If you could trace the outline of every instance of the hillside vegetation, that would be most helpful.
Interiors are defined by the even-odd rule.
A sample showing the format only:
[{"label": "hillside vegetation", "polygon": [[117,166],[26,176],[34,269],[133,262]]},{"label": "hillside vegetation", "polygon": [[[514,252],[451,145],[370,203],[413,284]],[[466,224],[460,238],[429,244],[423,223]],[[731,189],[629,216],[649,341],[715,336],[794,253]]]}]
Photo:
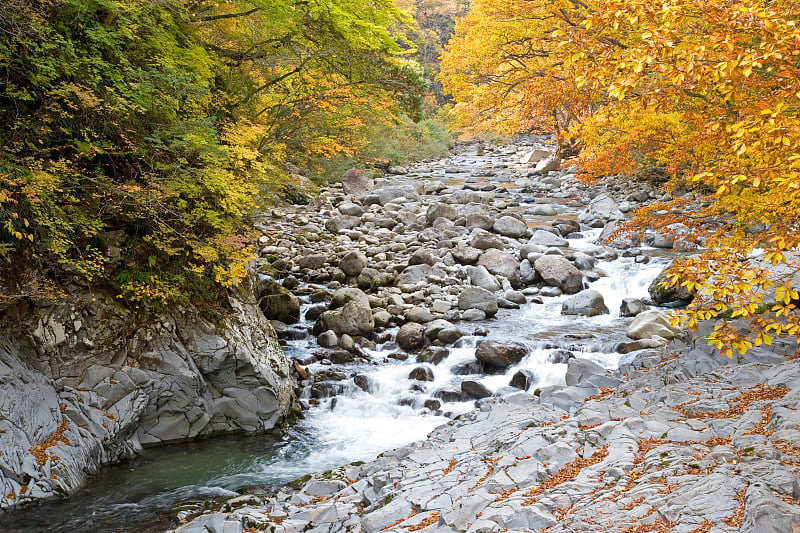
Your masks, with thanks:
[{"label": "hillside vegetation", "polygon": [[620,0],[574,1],[475,0],[468,15],[460,21],[442,62],[442,82],[458,101],[457,109],[463,124],[510,132],[544,129],[555,132],[564,155],[580,151],[575,162],[587,178],[617,175],[666,181],[666,189],[675,193],[674,201],[648,206],[628,229],[652,228],[691,248],[699,244],[705,250],[673,266],[669,280],[701,295],[678,319],[691,328],[699,321],[719,317],[746,318],[751,327],[742,329],[720,320],[709,341],[729,355],[758,344],[769,344],[774,336],[800,334],[800,316],[796,311],[800,217],[800,37],[797,1]]},{"label": "hillside vegetation", "polygon": [[320,2],[264,0],[142,2],[135,0],[8,0],[0,12],[0,304],[24,298],[54,297],[66,279],[106,287],[133,304],[152,310],[189,299],[211,301],[219,290],[241,279],[251,255],[249,229],[257,206],[288,189],[310,187],[308,182],[285,170],[288,162],[313,173],[327,157],[357,155],[380,124],[394,124],[401,113],[410,120],[420,118],[426,82],[419,66],[406,57],[413,45],[405,38],[414,21],[389,0]]}]

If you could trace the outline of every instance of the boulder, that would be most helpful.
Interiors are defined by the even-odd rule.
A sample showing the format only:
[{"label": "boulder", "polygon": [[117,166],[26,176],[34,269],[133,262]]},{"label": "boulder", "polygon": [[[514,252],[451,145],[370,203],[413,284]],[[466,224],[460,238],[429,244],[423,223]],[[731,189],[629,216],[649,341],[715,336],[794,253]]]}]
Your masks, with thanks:
[{"label": "boulder", "polygon": [[589,384],[598,387],[612,387],[621,383],[621,380],[614,378],[601,366],[589,360],[578,358],[570,358],[567,363],[567,371],[565,379],[567,385],[572,386]]},{"label": "boulder", "polygon": [[423,324],[427,323],[433,320],[433,315],[427,308],[418,306],[414,306],[404,312],[404,318],[409,322],[414,322],[418,323]]},{"label": "boulder", "polygon": [[352,202],[345,202],[340,204],[337,209],[344,215],[351,216],[355,216],[359,217],[364,214],[364,210],[362,206]]},{"label": "boulder", "polygon": [[380,204],[382,207],[391,202],[400,198],[405,198],[409,200],[418,201],[420,197],[412,185],[397,185],[375,190],[371,193],[363,198],[362,201],[365,205]]},{"label": "boulder", "polygon": [[424,264],[431,266],[433,266],[440,258],[430,250],[426,248],[419,248],[411,256],[408,261],[409,266]]},{"label": "boulder", "polygon": [[429,363],[437,365],[449,355],[449,351],[447,348],[431,346],[431,347],[426,348],[417,355],[416,360],[420,363]]},{"label": "boulder", "polygon": [[521,164],[530,164],[537,163],[551,155],[550,151],[543,149],[535,149],[525,153],[521,156],[520,161]]},{"label": "boulder", "polygon": [[471,246],[479,250],[499,249],[502,250],[505,245],[502,239],[495,235],[485,232],[479,232],[473,236],[470,242]]},{"label": "boulder", "polygon": [[546,284],[557,287],[567,294],[574,294],[580,291],[582,287],[582,274],[571,262],[562,256],[556,255],[545,255],[538,258],[534,263],[534,267]]},{"label": "boulder", "polygon": [[489,215],[485,213],[471,213],[466,216],[465,225],[468,229],[472,229],[491,230],[494,224],[494,219]]},{"label": "boulder", "polygon": [[277,320],[284,323],[289,324],[298,322],[300,317],[300,300],[275,281],[268,281],[264,283],[259,299],[259,306],[266,317],[271,320]]},{"label": "boulder", "polygon": [[600,194],[590,201],[586,209],[579,215],[578,219],[579,223],[592,225],[596,221],[607,222],[613,220],[624,220],[624,215],[615,200],[607,194]]},{"label": "boulder", "polygon": [[528,259],[524,259],[520,264],[520,279],[522,284],[527,286],[535,284],[541,279],[538,273],[532,265]]},{"label": "boulder", "polygon": [[418,366],[412,370],[409,374],[408,379],[413,380],[426,382],[430,382],[434,381],[434,377],[433,372],[429,367],[425,366]]},{"label": "boulder", "polygon": [[372,334],[375,326],[368,298],[360,289],[352,288],[338,289],[332,297],[331,309],[321,314],[318,321],[323,330],[331,330],[338,334],[368,336]]},{"label": "boulder", "polygon": [[325,222],[325,227],[330,233],[337,234],[341,231],[346,230],[351,230],[361,225],[362,221],[360,217],[352,216],[343,215],[332,217]]},{"label": "boulder", "polygon": [[556,208],[550,204],[537,204],[539,205],[534,205],[528,208],[528,214],[536,216],[556,216],[557,212]]},{"label": "boulder", "polygon": [[415,351],[420,349],[424,346],[425,340],[424,334],[425,330],[424,326],[418,323],[411,322],[401,326],[396,337],[397,344],[403,349],[407,351]]},{"label": "boulder", "polygon": [[535,380],[535,375],[531,371],[523,369],[516,372],[513,376],[509,383],[509,386],[520,389],[526,391],[531,387]]},{"label": "boulder", "polygon": [[435,220],[439,218],[444,218],[451,221],[457,219],[457,212],[453,206],[440,202],[434,202],[427,209],[425,218],[427,226],[432,226]]},{"label": "boulder", "polygon": [[317,341],[320,346],[324,348],[330,348],[338,346],[338,338],[335,332],[331,330],[327,330],[319,335],[317,338]]},{"label": "boulder", "polygon": [[559,247],[567,246],[569,244],[567,240],[561,238],[549,231],[543,230],[536,230],[533,236],[529,239],[528,244],[533,244],[548,247],[554,246]]},{"label": "boulder", "polygon": [[475,267],[467,266],[466,271],[472,285],[483,288],[489,291],[494,292],[501,289],[501,285],[493,275],[489,273],[485,266],[479,266]]},{"label": "boulder", "polygon": [[456,326],[452,326],[440,330],[436,338],[441,342],[445,344],[450,344],[454,343],[465,334]]},{"label": "boulder", "polygon": [[460,402],[469,401],[470,397],[462,391],[446,390],[440,390],[433,394],[434,398],[438,399],[445,403],[456,402]]},{"label": "boulder", "polygon": [[428,283],[430,277],[446,278],[442,270],[424,264],[407,266],[398,277],[397,282],[398,286],[407,285],[415,285],[419,283]]},{"label": "boulder", "polygon": [[634,317],[650,308],[640,299],[626,298],[622,300],[620,307],[620,315],[624,317]]},{"label": "boulder", "polygon": [[589,270],[595,267],[595,258],[589,255],[582,252],[576,252],[565,256],[565,257],[572,262],[574,266],[580,270]]},{"label": "boulder", "polygon": [[545,174],[549,172],[554,171],[559,169],[561,165],[561,158],[554,154],[546,158],[539,161],[539,162],[533,171],[537,174]]},{"label": "boulder", "polygon": [[525,236],[528,228],[525,222],[515,217],[506,215],[499,218],[495,221],[492,227],[495,232],[507,237],[518,238]]},{"label": "boulder", "polygon": [[355,196],[361,196],[373,190],[375,186],[374,181],[369,172],[355,169],[349,169],[344,175],[342,179],[342,183],[345,193]]},{"label": "boulder", "polygon": [[515,342],[503,342],[491,340],[487,340],[480,343],[477,348],[475,354],[476,358],[481,362],[494,367],[505,368],[521,361],[529,352],[527,346],[521,343]]},{"label": "boulder", "polygon": [[498,310],[496,299],[493,293],[485,289],[478,287],[470,286],[464,288],[459,295],[458,303],[459,309],[463,311],[475,309],[482,311],[488,316],[492,316],[496,314]]},{"label": "boulder", "polygon": [[324,266],[327,261],[328,257],[323,254],[309,254],[311,255],[306,255],[300,258],[297,263],[299,267],[304,269],[315,270],[320,268]]},{"label": "boulder", "polygon": [[446,320],[440,319],[435,319],[437,320],[427,321],[425,328],[425,337],[428,339],[433,340],[437,339],[440,332],[444,329],[448,328],[453,327],[452,323]]},{"label": "boulder", "polygon": [[471,246],[460,245],[450,251],[450,252],[456,262],[466,265],[474,265],[478,260],[483,251]]},{"label": "boulder", "polygon": [[472,380],[468,380],[461,383],[461,390],[466,394],[472,398],[477,399],[485,398],[491,396],[491,391],[480,383]]},{"label": "boulder", "polygon": [[520,283],[520,264],[510,253],[503,250],[495,249],[490,249],[483,253],[479,259],[477,265],[479,267],[484,267],[492,274],[502,276],[509,280],[514,286]]},{"label": "boulder", "polygon": [[649,310],[638,314],[626,331],[626,335],[634,340],[645,339],[651,339],[657,336],[671,341],[681,330],[671,325],[667,316],[662,312],[655,310]]},{"label": "boulder", "polygon": [[547,360],[548,362],[558,364],[566,364],[570,359],[575,357],[573,353],[567,350],[560,349],[556,349],[548,355]]},{"label": "boulder", "polygon": [[368,259],[363,253],[357,250],[354,250],[347,253],[339,262],[339,267],[347,276],[358,276],[364,268],[366,268],[368,264]]},{"label": "boulder", "polygon": [[561,314],[566,315],[596,316],[602,314],[608,314],[609,311],[604,302],[602,294],[596,290],[586,289],[572,296],[563,302],[562,307]]},{"label": "boulder", "polygon": [[596,242],[597,244],[610,246],[619,249],[628,249],[640,246],[641,240],[639,236],[633,233],[625,232],[617,232],[621,224],[617,221],[609,221],[603,228]]},{"label": "boulder", "polygon": [[694,298],[694,294],[687,288],[681,285],[677,286],[665,286],[667,279],[665,268],[653,281],[648,288],[648,292],[651,298],[656,305],[660,305],[683,302],[688,303]]}]

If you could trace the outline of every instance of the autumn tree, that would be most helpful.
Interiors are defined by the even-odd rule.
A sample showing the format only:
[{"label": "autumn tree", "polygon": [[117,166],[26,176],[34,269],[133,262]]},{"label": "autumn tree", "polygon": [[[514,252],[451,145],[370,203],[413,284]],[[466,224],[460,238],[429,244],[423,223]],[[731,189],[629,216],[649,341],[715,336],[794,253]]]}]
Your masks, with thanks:
[{"label": "autumn tree", "polygon": [[251,254],[251,218],[260,201],[266,201],[286,184],[285,164],[357,147],[362,120],[371,113],[418,112],[424,87],[418,67],[404,58],[404,34],[411,20],[388,0],[331,2],[166,0],[158,3],[127,0],[9,0],[0,11],[0,296],[6,300],[28,295],[23,278],[32,276],[58,283],[69,278],[104,286],[132,303],[151,309],[186,299],[212,300],[219,290],[240,280]]},{"label": "autumn tree", "polygon": [[551,2],[506,0],[500,3],[475,2],[444,62],[444,83],[460,100],[464,116],[489,126],[517,130],[538,126],[554,128],[564,138],[578,138],[583,149],[575,162],[587,176],[626,175],[663,176],[667,190],[675,192],[673,201],[651,205],[639,211],[629,230],[650,228],[702,249],[672,266],[668,281],[691,288],[699,296],[677,319],[690,327],[718,317],[747,319],[749,329],[735,329],[730,321],[718,321],[709,341],[728,355],[770,342],[775,335],[798,336],[800,323],[796,309],[799,256],[800,122],[798,2],[620,0]]}]

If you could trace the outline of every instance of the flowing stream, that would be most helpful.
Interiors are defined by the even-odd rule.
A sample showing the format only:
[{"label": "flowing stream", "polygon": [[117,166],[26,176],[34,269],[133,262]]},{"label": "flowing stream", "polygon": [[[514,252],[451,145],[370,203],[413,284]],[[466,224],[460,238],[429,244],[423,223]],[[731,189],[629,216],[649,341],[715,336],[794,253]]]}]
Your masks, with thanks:
[{"label": "flowing stream", "polygon": [[[611,313],[591,318],[561,315],[561,305],[566,296],[543,297],[543,304],[524,304],[520,310],[501,309],[493,321],[459,324],[468,334],[478,327],[489,329],[489,339],[522,341],[532,349],[527,357],[500,375],[467,374],[463,368],[474,359],[475,343],[483,337],[468,335],[458,341],[448,357],[434,368],[434,382],[408,381],[409,372],[420,365],[411,357],[405,361],[386,357],[397,350],[392,342],[367,351],[374,362],[331,367],[316,363],[308,367],[313,372],[330,369],[347,374],[334,398],[321,399],[283,439],[278,440],[263,436],[225,437],[150,450],[134,461],[103,469],[85,489],[71,498],[9,513],[0,518],[0,532],[160,531],[170,527],[178,502],[199,509],[210,499],[232,496],[236,490],[275,487],[312,472],[318,472],[350,462],[371,460],[383,451],[423,439],[433,428],[475,407],[475,401],[443,402],[436,414],[422,405],[436,390],[457,390],[464,379],[477,380],[496,395],[521,393],[507,385],[517,370],[530,370],[535,380],[527,395],[544,386],[563,384],[567,365],[547,361],[549,353],[564,348],[613,370],[623,357],[613,349],[623,338],[629,320],[618,315],[621,299],[647,297],[647,287],[666,264],[656,250],[644,250],[655,259],[643,265],[627,257],[597,262],[596,269],[607,274],[589,286],[601,292]],[[286,350],[288,357],[301,357],[319,348],[312,337],[287,342]],[[568,242],[572,250],[590,250],[600,230],[592,230]],[[368,392],[356,385],[352,376],[367,376]],[[311,322],[301,322],[300,326],[310,328]]]}]

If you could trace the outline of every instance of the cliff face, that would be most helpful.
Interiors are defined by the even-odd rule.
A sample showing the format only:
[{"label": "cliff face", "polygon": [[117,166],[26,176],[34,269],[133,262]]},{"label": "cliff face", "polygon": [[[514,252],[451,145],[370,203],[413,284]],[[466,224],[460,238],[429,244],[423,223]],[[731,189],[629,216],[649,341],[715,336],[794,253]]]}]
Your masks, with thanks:
[{"label": "cliff face", "polygon": [[201,317],[197,309],[189,308],[167,313],[158,322],[139,325],[132,314],[107,295],[78,290],[56,305],[36,308],[26,304],[0,315],[0,495],[0,508],[69,493],[79,488],[98,467],[130,457],[146,447],[224,433],[266,431],[281,425],[295,402],[289,365],[274,336],[274,332],[256,305],[253,279],[230,294],[226,316],[212,322]]}]

